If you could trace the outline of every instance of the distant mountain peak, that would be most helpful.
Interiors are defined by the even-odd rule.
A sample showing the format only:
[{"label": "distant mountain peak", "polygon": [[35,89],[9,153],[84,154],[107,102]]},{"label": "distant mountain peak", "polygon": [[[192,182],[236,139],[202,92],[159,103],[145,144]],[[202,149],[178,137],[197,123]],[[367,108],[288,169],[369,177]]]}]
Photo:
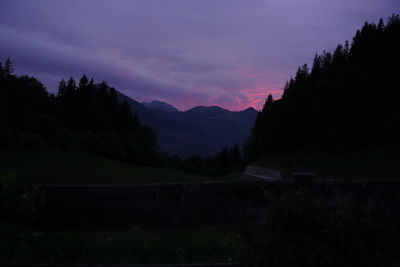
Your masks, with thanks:
[{"label": "distant mountain peak", "polygon": [[197,107],[192,107],[194,108],[187,110],[190,111],[207,111],[214,110],[223,111],[227,111],[227,110],[218,106],[195,106]]},{"label": "distant mountain peak", "polygon": [[258,113],[258,111],[252,107],[248,107],[250,108],[247,108],[241,111],[241,112],[248,113]]},{"label": "distant mountain peak", "polygon": [[252,107],[249,107],[244,110],[242,111],[258,111]]},{"label": "distant mountain peak", "polygon": [[173,106],[165,102],[163,102],[158,100],[154,100],[151,102],[142,102],[141,104],[147,107],[148,108],[157,109],[162,110],[168,112],[177,112],[178,110]]},{"label": "distant mountain peak", "polygon": [[[127,101],[133,111],[137,112],[141,122],[152,128],[156,133],[161,150],[165,151],[173,155],[178,155],[182,157],[189,157],[197,154],[205,157],[213,155],[218,152],[224,147],[233,147],[235,144],[242,145],[249,136],[255,120],[257,113],[254,109],[246,109],[246,111],[230,111],[217,106],[201,106],[195,107],[186,111],[166,112],[158,108],[161,101],[153,101],[149,103],[140,103],[117,91],[118,98],[120,102]],[[151,108],[145,106],[149,104]],[[155,109],[153,105],[157,105]]]}]

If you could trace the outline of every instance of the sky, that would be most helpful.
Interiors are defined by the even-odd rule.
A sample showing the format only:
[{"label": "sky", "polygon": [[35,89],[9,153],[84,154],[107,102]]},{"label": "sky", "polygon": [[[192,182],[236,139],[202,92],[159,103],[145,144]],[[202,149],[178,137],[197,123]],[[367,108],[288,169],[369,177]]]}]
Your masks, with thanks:
[{"label": "sky", "polygon": [[58,81],[72,77],[79,79],[84,73],[98,82],[105,80],[116,89],[138,101],[150,101],[155,99],[167,102],[184,111],[198,105],[211,106],[216,105],[232,110],[242,110],[248,107],[261,108],[268,93],[279,99],[286,81],[295,74],[297,67],[305,63],[310,64],[315,54],[324,50],[331,51],[340,43],[351,39],[365,21],[374,22],[400,12],[400,0],[184,0],[0,0],[0,61],[11,59],[18,75],[26,74],[36,77],[52,92],[56,92]]}]

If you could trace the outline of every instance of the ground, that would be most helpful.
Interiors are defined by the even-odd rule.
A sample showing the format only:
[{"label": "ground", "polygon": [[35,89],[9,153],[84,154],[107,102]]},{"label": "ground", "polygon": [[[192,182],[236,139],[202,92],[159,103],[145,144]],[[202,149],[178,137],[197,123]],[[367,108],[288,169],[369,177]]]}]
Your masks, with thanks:
[{"label": "ground", "polygon": [[13,250],[7,253],[7,258],[3,259],[1,263],[26,264],[76,264],[80,263],[91,264],[128,264],[167,263],[191,263],[224,262],[237,262],[241,259],[243,252],[242,238],[239,229],[229,228],[216,228],[214,229],[200,229],[169,231],[148,231],[140,230],[104,232],[93,231],[85,232],[61,232],[37,233],[32,237],[15,245]]},{"label": "ground", "polygon": [[152,167],[134,165],[112,160],[99,156],[82,152],[76,152],[44,150],[2,150],[0,153],[0,170],[12,173],[38,183],[47,184],[127,184],[169,182],[191,182],[209,180],[210,178],[198,175],[182,172]]},{"label": "ground", "polygon": [[399,179],[400,175],[398,165],[400,161],[400,155],[397,150],[390,148],[383,148],[375,149],[372,148],[368,149],[349,152],[336,152],[332,153],[316,152],[277,153],[272,154],[259,160],[251,165],[275,169],[281,172],[283,178],[291,178],[294,172],[310,172],[315,173],[317,178],[328,179]]}]

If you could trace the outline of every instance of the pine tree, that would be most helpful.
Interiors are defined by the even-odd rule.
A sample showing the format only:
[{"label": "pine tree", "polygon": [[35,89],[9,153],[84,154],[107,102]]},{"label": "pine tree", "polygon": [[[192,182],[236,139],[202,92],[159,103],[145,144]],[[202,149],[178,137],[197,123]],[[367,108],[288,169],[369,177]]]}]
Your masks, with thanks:
[{"label": "pine tree", "polygon": [[70,78],[67,83],[66,90],[66,91],[68,95],[73,95],[76,90],[77,89],[75,80],[72,78],[74,77],[70,77]]},{"label": "pine tree", "polygon": [[5,76],[9,76],[13,75],[14,71],[13,65],[10,59],[8,57],[5,63],[4,70],[4,72]]},{"label": "pine tree", "polygon": [[79,82],[79,86],[78,88],[82,90],[83,89],[84,89],[88,86],[89,82],[89,80],[85,74],[83,75],[82,76]]},{"label": "pine tree", "polygon": [[60,98],[62,98],[66,96],[67,92],[67,85],[63,78],[59,83],[57,96]]},{"label": "pine tree", "polygon": [[118,114],[120,127],[126,129],[135,129],[138,125],[135,124],[135,120],[133,114],[132,116],[131,110],[129,104],[125,101],[120,105]]},{"label": "pine tree", "polygon": [[342,45],[340,44],[339,44],[334,51],[332,60],[333,64],[339,65],[337,64],[343,64],[345,60],[345,53]]},{"label": "pine tree", "polygon": [[321,57],[317,54],[314,56],[313,63],[311,73],[313,76],[317,76],[321,73],[322,67]]},{"label": "pine tree", "polygon": [[271,109],[274,102],[273,96],[270,94],[269,94],[263,108],[263,112],[266,112]]},{"label": "pine tree", "polygon": [[0,78],[1,80],[4,76],[4,71],[2,63],[0,61]]},{"label": "pine tree", "polygon": [[[339,44],[332,54],[323,50],[322,56],[314,55],[312,70],[310,75],[306,65],[299,67],[294,78],[287,82],[281,99],[277,101],[271,101],[267,100],[262,111],[258,115],[246,151],[252,152],[254,156],[258,157],[277,150],[286,151],[301,149],[335,149],[342,147],[349,148],[383,144],[398,144],[400,132],[398,128],[400,115],[396,88],[400,88],[400,80],[397,75],[398,65],[400,61],[400,20],[398,15],[393,15],[385,25],[381,19],[378,25],[367,23],[355,33],[351,46],[347,40],[344,45]],[[380,92],[381,100],[377,102],[376,91]]]}]

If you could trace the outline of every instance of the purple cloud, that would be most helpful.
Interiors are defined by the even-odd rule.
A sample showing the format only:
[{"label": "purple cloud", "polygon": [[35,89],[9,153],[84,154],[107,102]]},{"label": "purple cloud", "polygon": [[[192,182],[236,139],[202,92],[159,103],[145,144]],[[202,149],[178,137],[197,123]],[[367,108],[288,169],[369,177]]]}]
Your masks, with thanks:
[{"label": "purple cloud", "polygon": [[381,17],[385,18],[400,10],[400,2],[395,0],[349,0],[345,1],[313,0],[298,1],[294,0],[187,0],[105,1],[97,0],[35,1],[2,0],[0,4],[0,60],[10,57],[14,62],[18,73],[36,76],[52,91],[56,90],[57,83],[61,78],[78,77],[84,73],[98,81],[104,80],[121,91],[139,101],[148,101],[155,99],[166,101],[181,109],[187,109],[197,105],[219,105],[229,109],[238,110],[251,106],[261,108],[267,94],[272,93],[275,97],[279,97],[285,81],[293,75],[298,65],[311,62],[313,55],[325,49],[330,51],[339,43],[352,38],[355,31],[366,21],[376,21]]}]

